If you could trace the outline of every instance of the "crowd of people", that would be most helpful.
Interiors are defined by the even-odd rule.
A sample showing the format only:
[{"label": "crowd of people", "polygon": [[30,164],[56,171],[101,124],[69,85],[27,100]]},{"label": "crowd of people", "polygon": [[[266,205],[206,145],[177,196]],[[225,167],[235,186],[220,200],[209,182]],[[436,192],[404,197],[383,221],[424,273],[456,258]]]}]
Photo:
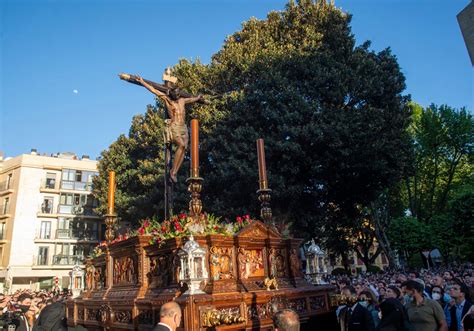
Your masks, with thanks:
[{"label": "crowd of people", "polygon": [[65,301],[69,298],[69,292],[51,291],[41,291],[19,290],[10,295],[0,293],[0,329],[9,330],[27,331],[58,330],[58,331],[67,330]]},{"label": "crowd of people", "polygon": [[401,272],[386,272],[375,274],[364,274],[356,277],[334,276],[328,276],[327,281],[332,284],[337,286],[340,297],[341,303],[336,312],[340,326],[342,331],[443,331],[463,331],[474,330],[474,307],[471,300],[474,296],[474,264],[465,264],[454,268]]},{"label": "crowd of people", "polygon": [[[326,281],[336,286],[342,304],[335,310],[342,331],[474,331],[474,306],[471,300],[474,296],[474,264],[465,264],[456,268],[402,272],[397,271],[372,274],[368,273],[352,277],[344,276],[327,276]],[[69,296],[69,292],[18,290],[12,295],[0,294],[0,329],[9,329],[4,326],[13,325],[19,331],[67,330],[65,302]],[[181,321],[181,309],[174,301],[161,306],[160,322],[154,330],[177,330]],[[285,331],[297,331],[300,327],[298,315],[289,308],[274,314],[274,330]]]}]

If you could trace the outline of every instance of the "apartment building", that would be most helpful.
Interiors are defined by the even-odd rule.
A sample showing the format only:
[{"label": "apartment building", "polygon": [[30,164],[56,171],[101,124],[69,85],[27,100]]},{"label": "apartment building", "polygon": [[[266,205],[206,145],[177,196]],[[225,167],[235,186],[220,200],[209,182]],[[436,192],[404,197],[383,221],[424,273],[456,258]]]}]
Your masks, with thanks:
[{"label": "apartment building", "polygon": [[74,153],[60,153],[50,156],[40,155],[33,149],[31,154],[25,154],[11,158],[0,158],[0,291],[14,291],[19,288],[48,289],[57,283],[61,287],[68,288],[69,272],[75,264],[81,265],[84,259],[103,236],[104,231],[103,220],[92,211],[96,206],[96,201],[92,195],[92,179],[97,173],[97,162],[85,156],[78,158]]}]

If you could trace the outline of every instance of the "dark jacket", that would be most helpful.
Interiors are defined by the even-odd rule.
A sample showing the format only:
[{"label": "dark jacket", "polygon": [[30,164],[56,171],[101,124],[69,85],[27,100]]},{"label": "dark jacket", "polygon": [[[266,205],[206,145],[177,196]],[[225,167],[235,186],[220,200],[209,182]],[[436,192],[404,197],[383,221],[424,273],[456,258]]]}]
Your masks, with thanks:
[{"label": "dark jacket", "polygon": [[66,308],[64,303],[57,302],[52,304],[45,307],[41,312],[33,327],[33,331],[67,331]]},{"label": "dark jacket", "polygon": [[162,325],[158,324],[157,324],[155,328],[154,327],[153,331],[169,331],[170,329]]},{"label": "dark jacket", "polygon": [[404,321],[407,320],[407,315],[403,306],[397,299],[389,298],[380,303],[380,307],[382,318],[376,330],[379,331],[404,331]]},{"label": "dark jacket", "polygon": [[372,316],[368,310],[359,304],[357,304],[352,312],[348,310],[353,307],[346,307],[342,309],[339,317],[341,324],[341,331],[374,331],[375,328]]},{"label": "dark jacket", "polygon": [[[449,327],[449,331],[458,331],[458,328],[456,314],[456,305],[452,305],[454,306],[449,307],[449,312],[451,319]],[[472,305],[473,304],[466,300],[462,310],[461,321],[463,318],[468,312]]]}]

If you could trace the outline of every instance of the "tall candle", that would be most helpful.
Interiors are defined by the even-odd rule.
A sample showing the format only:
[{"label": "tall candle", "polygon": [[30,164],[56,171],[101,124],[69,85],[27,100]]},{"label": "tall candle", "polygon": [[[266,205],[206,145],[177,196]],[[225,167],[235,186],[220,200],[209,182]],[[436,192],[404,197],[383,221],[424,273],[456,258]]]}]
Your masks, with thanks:
[{"label": "tall candle", "polygon": [[199,177],[199,127],[198,120],[196,119],[192,119],[191,122],[191,177]]},{"label": "tall candle", "polygon": [[114,212],[114,206],[115,186],[115,172],[113,171],[109,171],[109,178],[108,197],[108,214],[113,214]]},{"label": "tall candle", "polygon": [[261,139],[257,139],[257,153],[258,157],[259,179],[259,185],[260,189],[266,189],[268,188],[268,184],[266,170],[265,156],[264,145],[264,140],[260,138]]}]

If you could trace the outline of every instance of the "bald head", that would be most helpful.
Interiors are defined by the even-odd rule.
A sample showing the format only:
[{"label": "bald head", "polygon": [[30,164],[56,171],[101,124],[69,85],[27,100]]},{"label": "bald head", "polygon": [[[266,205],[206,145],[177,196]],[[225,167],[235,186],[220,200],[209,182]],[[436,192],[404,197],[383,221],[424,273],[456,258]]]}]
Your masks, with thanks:
[{"label": "bald head", "polygon": [[160,311],[160,323],[163,323],[167,325],[174,331],[180,325],[182,313],[180,307],[176,302],[172,301],[166,303],[161,306]]},{"label": "bald head", "polygon": [[294,311],[290,309],[285,309],[278,312],[274,315],[273,320],[274,326],[276,331],[300,331],[300,325],[299,318],[298,314]]}]

